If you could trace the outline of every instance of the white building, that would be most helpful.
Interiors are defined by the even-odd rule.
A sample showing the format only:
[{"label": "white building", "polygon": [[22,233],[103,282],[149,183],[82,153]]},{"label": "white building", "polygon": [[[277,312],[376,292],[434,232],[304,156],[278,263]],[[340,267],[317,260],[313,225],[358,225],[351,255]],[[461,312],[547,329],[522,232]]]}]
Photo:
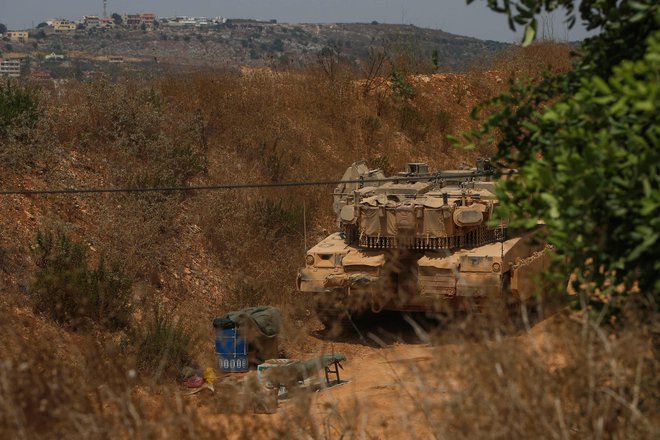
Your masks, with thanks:
[{"label": "white building", "polygon": [[49,53],[51,54],[44,56],[45,60],[63,60],[65,59],[65,55],[61,54],[57,54],[53,52]]},{"label": "white building", "polygon": [[0,62],[0,76],[10,77],[11,78],[17,78],[21,76],[21,61],[17,59],[2,59]]},{"label": "white building", "polygon": [[165,17],[161,18],[161,25],[166,27],[170,27],[197,28],[205,27],[217,24],[221,24],[225,22],[225,19],[222,17],[211,18],[201,17],[175,16],[177,17]]}]

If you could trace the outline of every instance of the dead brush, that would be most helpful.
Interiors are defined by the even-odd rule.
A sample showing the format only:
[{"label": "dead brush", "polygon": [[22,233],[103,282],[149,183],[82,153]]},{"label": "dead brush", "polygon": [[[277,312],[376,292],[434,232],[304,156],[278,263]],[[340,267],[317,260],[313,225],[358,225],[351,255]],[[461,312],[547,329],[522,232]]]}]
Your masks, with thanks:
[{"label": "dead brush", "polygon": [[[0,348],[0,437],[5,438],[25,439],[40,438],[50,439],[63,438],[193,438],[208,439],[231,435],[263,431],[263,426],[249,422],[210,426],[205,424],[193,405],[176,390],[154,384],[151,380],[139,373],[132,358],[124,355],[112,340],[101,341],[90,335],[71,337],[40,324],[35,330],[31,319],[15,317],[4,302],[0,307],[0,326],[3,336]],[[152,397],[161,393],[168,394],[167,403],[162,404]],[[34,335],[29,344],[23,342],[27,331]],[[66,346],[66,356],[56,350],[58,346]]]},{"label": "dead brush", "polygon": [[456,333],[442,337],[443,341],[462,342],[451,359],[435,358],[434,371],[447,371],[452,379],[443,382],[449,398],[433,405],[446,423],[438,423],[435,428],[437,437],[466,438],[568,438],[575,436],[582,438],[651,438],[659,426],[651,408],[657,405],[656,382],[657,361],[648,338],[649,328],[639,328],[617,334],[588,321],[575,323],[567,316],[559,316],[543,324],[543,331],[525,333],[516,337],[498,337],[496,333],[477,344],[467,343]]},{"label": "dead brush", "polygon": [[0,81],[0,164],[7,169],[21,169],[34,166],[49,156],[50,144],[47,134],[48,130],[48,120],[43,103],[46,96],[40,89],[29,85],[23,85],[9,79]]},{"label": "dead brush", "polygon": [[[653,325],[649,322],[629,321],[624,330],[600,325],[588,319],[578,320],[570,312],[563,312],[526,330],[502,325],[501,319],[483,315],[454,316],[452,325],[427,333],[414,323],[422,338],[432,343],[427,361],[392,367],[390,377],[393,386],[385,387],[398,396],[396,408],[385,417],[365,400],[343,401],[341,406],[328,405],[317,419],[324,428],[324,438],[369,437],[400,435],[410,438],[463,439],[499,438],[507,439],[626,438],[652,439],[656,437],[660,429],[658,383],[658,353],[653,340]],[[384,344],[377,337],[365,333],[365,338]],[[382,364],[392,360],[383,351]]]},{"label": "dead brush", "polygon": [[[370,402],[355,400],[314,408],[312,395],[302,395],[283,406],[281,414],[265,421],[250,414],[219,416],[226,395],[214,395],[213,402],[181,396],[170,375],[183,360],[209,350],[192,344],[172,319],[157,328],[164,329],[145,349],[157,370],[171,340],[179,340],[175,358],[161,385],[153,384],[150,373],[139,373],[137,348],[122,351],[107,333],[71,334],[10,304],[5,291],[16,286],[4,282],[0,308],[0,437],[7,438],[118,438],[361,438],[390,436],[394,429],[402,438],[652,438],[658,434],[657,324],[636,323],[633,317],[615,329],[561,316],[532,328],[508,330],[507,325],[445,317],[440,332],[426,335],[433,344],[430,363],[392,372],[398,408],[390,408],[388,424],[373,426]],[[47,164],[53,172],[28,176],[46,185],[96,186],[284,181],[337,179],[351,162],[365,157],[373,165],[397,171],[407,162],[422,159],[449,168],[468,162],[485,151],[451,154],[440,149],[444,136],[470,127],[464,120],[472,101],[499,91],[487,75],[466,83],[461,101],[447,79],[446,88],[415,83],[417,94],[410,104],[419,119],[410,129],[416,136],[402,135],[398,101],[375,86],[366,94],[354,72],[339,66],[330,76],[317,68],[293,72],[248,72],[208,71],[187,75],[174,74],[153,80],[124,79],[116,83],[71,84],[49,97],[41,136],[62,153]],[[278,305],[286,317],[284,350],[298,354],[317,326],[309,299],[295,294],[295,273],[302,264],[305,250],[335,229],[330,187],[289,190],[257,190],[186,195],[113,196],[67,201],[35,199],[11,209],[35,216],[37,225],[47,216],[65,218],[86,237],[85,246],[107,249],[109,259],[125,261],[129,277],[151,283],[159,296],[189,301],[196,317],[207,304],[217,305],[219,314],[238,305]],[[195,285],[173,292],[171,279],[191,257],[202,254],[217,268],[222,299],[208,297]],[[3,249],[12,254],[2,262],[2,271],[28,277],[28,268],[21,266],[26,250],[5,242],[23,230],[11,219],[3,223]],[[550,48],[520,56],[520,68],[534,69]],[[22,173],[2,164],[9,178],[21,181]],[[34,145],[15,138],[14,147],[29,149]],[[185,232],[200,230],[200,239],[192,242]],[[33,305],[24,293],[12,292],[22,299],[16,303]],[[349,368],[365,369],[369,366],[356,363]]]},{"label": "dead brush", "polygon": [[131,298],[131,281],[116,263],[108,266],[102,257],[95,267],[91,267],[84,246],[70,239],[63,231],[38,231],[35,249],[35,259],[38,267],[32,287],[36,310],[45,314],[57,322],[74,328],[85,327],[87,319],[100,324],[111,330],[123,329],[128,325],[132,311]]},{"label": "dead brush", "polygon": [[523,48],[516,47],[498,55],[493,64],[492,70],[501,74],[503,78],[509,78],[527,76],[527,77],[538,78],[545,70],[549,73],[557,73],[566,72],[571,69],[572,55],[571,56],[572,49],[569,44],[548,40],[542,40]]},{"label": "dead brush", "polygon": [[159,381],[164,377],[174,377],[180,372],[181,368],[192,362],[192,351],[198,340],[189,327],[176,314],[176,309],[168,309],[160,305],[155,305],[141,327],[135,330],[132,337],[136,352],[137,367],[141,372],[152,375],[155,381]]}]

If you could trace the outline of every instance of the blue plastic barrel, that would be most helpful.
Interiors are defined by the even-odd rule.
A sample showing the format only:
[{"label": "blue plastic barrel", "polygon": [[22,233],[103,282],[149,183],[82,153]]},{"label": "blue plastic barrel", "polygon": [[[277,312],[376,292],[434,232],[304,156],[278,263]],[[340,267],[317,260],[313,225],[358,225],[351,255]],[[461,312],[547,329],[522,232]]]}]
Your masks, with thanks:
[{"label": "blue plastic barrel", "polygon": [[216,352],[218,360],[218,369],[228,372],[243,372],[248,371],[247,340],[238,327],[231,327],[229,328],[217,328],[216,339]]}]

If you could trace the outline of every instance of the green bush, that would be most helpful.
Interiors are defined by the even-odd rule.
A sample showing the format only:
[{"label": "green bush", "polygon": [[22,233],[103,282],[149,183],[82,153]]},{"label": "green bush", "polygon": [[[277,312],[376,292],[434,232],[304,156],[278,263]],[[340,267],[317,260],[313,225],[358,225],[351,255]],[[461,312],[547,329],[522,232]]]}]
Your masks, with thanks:
[{"label": "green bush", "polygon": [[250,216],[256,229],[260,232],[261,236],[276,240],[284,238],[289,238],[302,235],[303,226],[303,214],[302,209],[295,207],[288,207],[280,200],[273,200],[268,198],[264,198],[253,203],[250,210]]},{"label": "green bush", "polygon": [[191,351],[196,342],[196,339],[189,328],[182,323],[175,315],[173,310],[165,310],[159,305],[153,307],[153,312],[142,330],[138,331],[135,336],[135,345],[138,349],[137,358],[137,363],[140,370],[152,373],[157,381],[165,373],[171,373],[176,374],[184,366],[191,361]]},{"label": "green bush", "polygon": [[395,95],[400,97],[404,99],[413,99],[415,96],[415,91],[413,85],[408,81],[404,72],[397,69],[393,69],[390,76],[391,88]]},{"label": "green bush", "polygon": [[10,129],[16,126],[31,128],[35,128],[40,116],[40,107],[38,98],[35,89],[28,86],[17,85],[10,80],[3,83],[0,82],[0,139],[5,139],[8,135]]},{"label": "green bush", "polygon": [[[548,242],[554,246],[560,262],[574,271],[575,306],[586,307],[600,319],[622,308],[637,291],[645,296],[650,310],[655,310],[660,296],[660,254],[658,250],[660,219],[657,214],[660,208],[659,104],[658,72],[660,68],[660,7],[656,1],[646,0],[605,3],[594,0],[582,0],[579,4],[581,19],[595,34],[583,42],[571,71],[546,74],[534,81],[512,82],[510,91],[492,100],[485,107],[489,112],[481,130],[468,137],[473,146],[497,140],[497,153],[492,162],[503,168],[516,168],[519,178],[504,181],[499,188],[502,205],[502,216],[510,219],[510,226],[535,227],[537,218],[543,218],[548,229]],[[535,36],[537,24],[536,14],[542,10],[551,11],[561,6],[574,21],[577,2],[531,0],[507,3],[504,11],[513,23],[525,26],[525,43],[531,42]]]},{"label": "green bush", "polygon": [[36,243],[35,257],[38,268],[32,287],[35,297],[35,306],[38,312],[45,313],[58,323],[70,325],[77,328],[85,324],[86,319],[97,322],[109,329],[127,328],[132,311],[131,302],[131,282],[116,264],[108,269],[102,259],[95,268],[89,269],[84,246],[71,240],[61,230],[55,233],[38,231]]}]

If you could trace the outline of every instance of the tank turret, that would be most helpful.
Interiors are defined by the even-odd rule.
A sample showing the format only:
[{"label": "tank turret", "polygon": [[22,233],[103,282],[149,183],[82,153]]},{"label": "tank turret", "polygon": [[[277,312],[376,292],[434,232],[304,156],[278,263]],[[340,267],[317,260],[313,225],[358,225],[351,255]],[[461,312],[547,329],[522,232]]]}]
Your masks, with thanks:
[{"label": "tank turret", "polygon": [[[354,190],[352,196],[343,198],[344,202],[339,211],[339,225],[346,238],[347,243],[370,249],[406,248],[424,250],[453,249],[483,245],[502,239],[506,231],[505,225],[492,226],[488,223],[498,202],[493,192],[493,182],[486,179],[485,171],[448,171],[431,175],[426,164],[408,164],[406,173],[400,173],[397,180],[383,182],[376,186],[367,186]],[[341,194],[341,184],[334,193],[337,197]]]}]

